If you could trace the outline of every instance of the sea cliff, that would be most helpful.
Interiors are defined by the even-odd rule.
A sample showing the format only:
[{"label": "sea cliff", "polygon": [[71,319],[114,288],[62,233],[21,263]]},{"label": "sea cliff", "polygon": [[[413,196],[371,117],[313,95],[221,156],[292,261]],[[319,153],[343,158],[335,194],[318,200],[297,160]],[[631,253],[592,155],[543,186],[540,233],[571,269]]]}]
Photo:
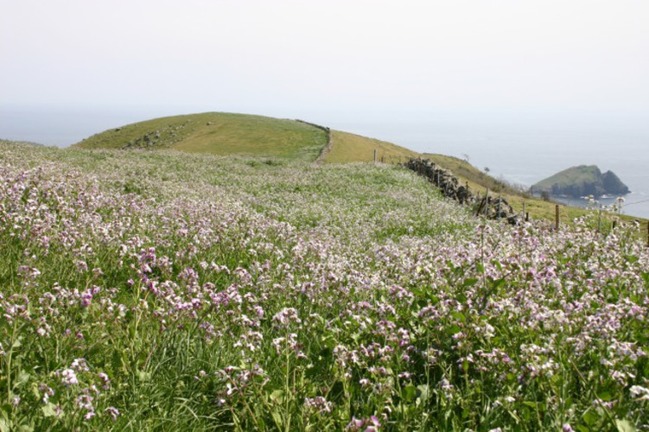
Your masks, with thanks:
[{"label": "sea cliff", "polygon": [[538,194],[545,193],[556,196],[564,196],[575,198],[591,195],[598,197],[605,195],[625,195],[630,192],[629,188],[624,184],[616,174],[611,171],[607,171],[602,173],[598,167],[593,165],[581,165],[564,170],[533,185],[531,188],[532,193]]}]

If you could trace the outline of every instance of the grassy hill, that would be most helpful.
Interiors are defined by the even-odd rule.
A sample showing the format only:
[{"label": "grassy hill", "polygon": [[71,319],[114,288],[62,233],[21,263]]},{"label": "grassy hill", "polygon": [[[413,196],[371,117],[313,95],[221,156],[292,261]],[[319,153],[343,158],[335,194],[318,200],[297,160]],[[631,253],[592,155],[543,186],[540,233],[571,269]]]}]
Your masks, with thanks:
[{"label": "grassy hill", "polygon": [[598,167],[594,165],[582,165],[566,169],[547,178],[533,185],[531,189],[537,193],[545,192],[554,195],[563,195],[578,198],[584,196],[591,195],[598,197],[605,194],[618,195],[624,195],[629,193],[628,187],[622,183],[618,177],[610,171],[602,173]]},{"label": "grassy hill", "polygon": [[[249,156],[311,162],[317,160],[328,163],[372,162],[376,153],[377,161],[392,164],[401,163],[412,157],[426,157],[452,172],[463,184],[467,183],[474,192],[498,194],[506,198],[516,211],[527,211],[532,218],[553,219],[555,215],[555,204],[532,197],[485,173],[459,158],[436,154],[421,154],[395,144],[342,131],[332,130],[299,121],[243,114],[221,113],[203,113],[160,118],[136,123],[108,130],[91,136],[72,147],[83,149],[138,149],[155,150],[170,149],[203,154]],[[570,223],[574,218],[586,214],[585,210],[562,206],[561,217],[563,223]]]},{"label": "grassy hill", "polygon": [[622,223],[605,237],[583,223],[554,230],[540,224],[517,226],[482,220],[448,201],[413,172],[388,164],[322,164],[245,156],[224,156],[183,152],[57,149],[0,142],[0,430],[195,431],[355,430],[424,431],[479,430],[640,430],[647,423],[649,314],[649,249]]},{"label": "grassy hill", "polygon": [[224,155],[238,154],[306,160],[314,160],[327,142],[327,134],[322,130],[301,122],[260,116],[228,113],[204,113],[161,118],[140,122],[109,130],[92,136],[78,143],[74,147],[89,149],[105,148],[126,149],[174,149],[188,152]]},{"label": "grassy hill", "polygon": [[316,159],[331,138],[331,147],[324,157],[322,162],[341,163],[373,161],[375,149],[378,160],[393,163],[404,161],[409,157],[417,156],[418,153],[388,142],[340,131],[328,131],[324,128],[300,121],[242,114],[222,113],[203,113],[153,119],[105,131],[92,136],[74,145],[74,147],[88,149],[171,149],[189,152],[223,155],[243,155],[265,157],[275,157],[299,160],[312,161]]},{"label": "grassy hill", "polygon": [[333,145],[331,150],[325,159],[326,162],[333,163],[364,162],[372,162],[374,159],[374,153],[376,150],[376,158],[378,162],[393,163],[405,162],[409,158],[414,157],[418,157],[419,153],[413,151],[395,144],[350,133],[339,131],[332,131],[332,139]]}]

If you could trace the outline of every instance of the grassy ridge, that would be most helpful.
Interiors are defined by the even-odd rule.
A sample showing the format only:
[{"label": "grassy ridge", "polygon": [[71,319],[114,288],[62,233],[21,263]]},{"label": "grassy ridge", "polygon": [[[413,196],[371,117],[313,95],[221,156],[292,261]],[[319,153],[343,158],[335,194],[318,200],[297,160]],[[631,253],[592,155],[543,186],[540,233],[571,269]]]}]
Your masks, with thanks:
[{"label": "grassy ridge", "polygon": [[[297,121],[250,115],[223,113],[206,113],[153,119],[105,131],[90,137],[75,145],[76,148],[93,149],[104,148],[127,149],[172,149],[190,152],[223,155],[242,155],[266,157],[275,157],[313,161],[327,144],[328,136],[324,130]],[[368,162],[373,160],[375,150],[377,150],[377,159],[390,163],[396,163],[418,155],[418,153],[388,142],[339,131],[331,131],[333,146],[324,161],[334,163]]]},{"label": "grassy ridge", "polygon": [[335,130],[331,132],[332,134],[333,146],[325,161],[331,163],[370,162],[374,160],[374,153],[376,150],[377,161],[383,161],[387,163],[396,163],[403,162],[412,157],[417,157],[419,153],[391,143],[354,134]]},{"label": "grassy ridge", "polygon": [[225,155],[236,154],[286,158],[313,161],[327,141],[326,132],[296,121],[249,115],[224,113],[205,113],[162,118],[141,122],[106,131],[90,137],[75,145],[75,147],[89,149],[105,148],[136,149],[174,149],[182,151]]},{"label": "grassy ridge", "polygon": [[[95,135],[79,143],[74,147],[88,149],[102,148],[159,149],[173,149],[202,154],[233,155],[242,155],[306,161],[314,161],[327,143],[327,133],[321,129],[296,121],[249,115],[221,113],[204,113],[155,119],[113,129]],[[555,215],[555,204],[537,199],[521,192],[496,179],[458,158],[435,154],[423,155],[391,143],[341,131],[331,130],[332,146],[324,161],[331,163],[372,162],[376,150],[378,161],[389,163],[400,163],[412,157],[424,156],[454,173],[462,183],[467,183],[474,192],[483,193],[488,189],[491,193],[500,194],[508,200],[516,211],[527,211],[532,218],[553,220]],[[561,223],[570,223],[575,218],[587,214],[583,209],[561,206]]]}]

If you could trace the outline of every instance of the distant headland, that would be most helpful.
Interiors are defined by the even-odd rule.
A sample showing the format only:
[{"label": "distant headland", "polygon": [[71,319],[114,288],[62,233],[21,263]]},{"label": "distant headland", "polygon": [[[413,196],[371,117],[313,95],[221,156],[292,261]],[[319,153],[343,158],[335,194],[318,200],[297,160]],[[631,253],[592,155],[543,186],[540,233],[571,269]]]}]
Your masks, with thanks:
[{"label": "distant headland", "polygon": [[553,196],[563,196],[577,199],[582,197],[591,195],[597,198],[602,196],[609,195],[621,196],[630,193],[629,189],[620,179],[616,174],[611,171],[607,171],[602,173],[598,167],[594,165],[581,165],[566,169],[547,178],[535,184],[531,188],[531,192],[535,194],[541,194],[546,193]]}]

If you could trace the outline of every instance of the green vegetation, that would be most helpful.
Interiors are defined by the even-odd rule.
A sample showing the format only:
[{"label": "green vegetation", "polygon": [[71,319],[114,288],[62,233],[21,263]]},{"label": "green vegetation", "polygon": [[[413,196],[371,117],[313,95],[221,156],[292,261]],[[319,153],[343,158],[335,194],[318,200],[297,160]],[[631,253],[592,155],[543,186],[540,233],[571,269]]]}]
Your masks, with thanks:
[{"label": "green vegetation", "polygon": [[0,367],[0,430],[120,430],[129,431],[186,430],[206,431],[421,430],[441,431],[644,430],[649,422],[649,326],[649,250],[635,238],[636,227],[622,223],[602,234],[592,229],[594,212],[556,231],[536,222],[515,227],[479,219],[445,199],[412,171],[386,164],[319,164],[275,158],[229,157],[179,152],[59,149],[0,143]]},{"label": "green vegetation", "polygon": [[578,198],[591,195],[597,197],[605,194],[618,195],[623,195],[629,193],[628,187],[622,183],[618,177],[610,171],[608,171],[602,174],[597,166],[592,166],[580,165],[582,166],[571,167],[537,183],[531,188],[534,193],[549,193],[553,195],[563,195]]},{"label": "green vegetation", "polygon": [[[73,147],[86,149],[111,148],[115,149],[148,150],[175,149],[194,153],[224,155],[238,155],[270,158],[265,163],[279,163],[278,158],[286,160],[314,161],[325,147],[329,138],[324,130],[298,121],[277,119],[251,115],[220,113],[205,113],[155,119],[113,129],[97,134],[79,143]],[[332,129],[330,133],[332,145],[330,151],[326,153],[323,160],[328,163],[372,162],[376,151],[377,161],[392,164],[404,163],[410,157],[427,157],[440,166],[451,171],[463,184],[467,184],[474,193],[483,194],[487,191],[503,196],[517,212],[527,211],[533,219],[555,220],[555,204],[531,196],[519,187],[492,177],[463,160],[454,157],[436,154],[421,154],[394,144]],[[575,218],[586,214],[586,210],[562,206],[561,215],[562,223],[571,223]],[[258,160],[250,163],[262,163]]]},{"label": "green vegetation", "polygon": [[522,191],[503,181],[495,179],[484,172],[476,168],[468,162],[464,160],[455,157],[437,154],[429,154],[425,153],[422,157],[429,159],[439,166],[449,170],[463,182],[468,182],[470,188],[475,190],[488,189],[492,192],[511,195],[522,195]]},{"label": "green vegetation", "polygon": [[249,115],[222,113],[206,113],[162,118],[141,122],[106,131],[90,137],[75,145],[75,147],[89,149],[109,148],[124,149],[172,149],[190,152],[226,155],[235,154],[285,158],[309,161],[315,160],[321,149],[326,145],[327,137],[325,132],[312,126],[296,121]]},{"label": "green vegetation", "polygon": [[333,145],[331,150],[325,159],[326,162],[333,163],[366,162],[370,162],[374,161],[374,153],[376,150],[376,157],[378,162],[382,162],[395,164],[406,162],[409,158],[419,156],[419,154],[403,147],[394,144],[349,133],[338,131],[332,131],[332,139]]}]

